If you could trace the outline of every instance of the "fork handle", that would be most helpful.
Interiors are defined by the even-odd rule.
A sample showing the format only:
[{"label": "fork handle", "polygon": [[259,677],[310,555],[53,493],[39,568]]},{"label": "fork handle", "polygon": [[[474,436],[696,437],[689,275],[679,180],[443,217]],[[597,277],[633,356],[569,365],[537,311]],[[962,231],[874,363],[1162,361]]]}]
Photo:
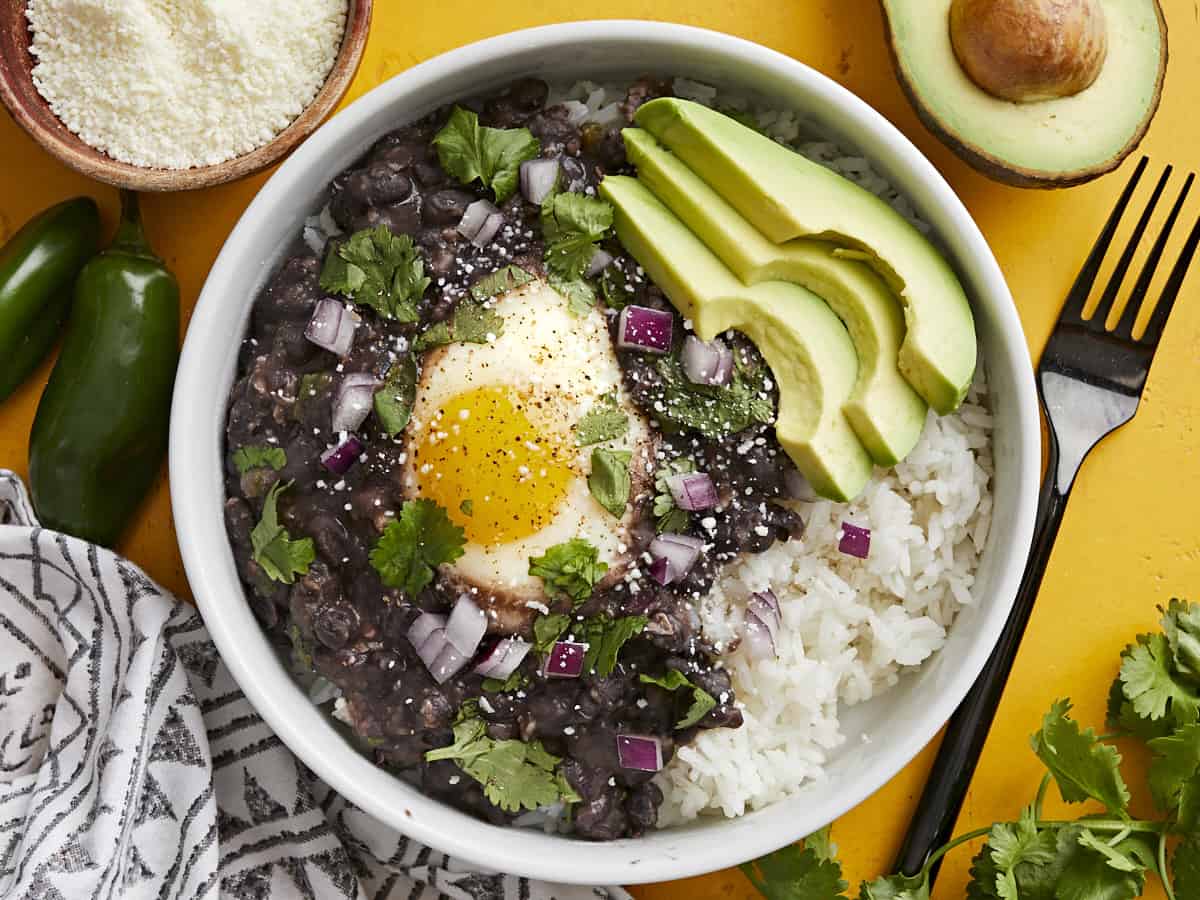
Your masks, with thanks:
[{"label": "fork handle", "polygon": [[[924,866],[931,853],[951,840],[954,828],[1014,663],[1063,518],[1070,486],[1064,494],[1058,488],[1058,447],[1051,430],[1049,463],[1041,491],[1032,547],[1012,611],[998,643],[981,674],[947,725],[944,737],[896,863],[895,870],[913,876]],[[937,874],[940,862],[931,869],[931,885]]]}]

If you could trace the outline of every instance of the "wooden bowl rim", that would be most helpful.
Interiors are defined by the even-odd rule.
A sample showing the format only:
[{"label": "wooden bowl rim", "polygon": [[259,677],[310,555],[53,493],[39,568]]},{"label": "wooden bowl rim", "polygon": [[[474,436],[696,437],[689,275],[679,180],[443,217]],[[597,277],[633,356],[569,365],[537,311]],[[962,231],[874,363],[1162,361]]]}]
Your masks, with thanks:
[{"label": "wooden bowl rim", "polygon": [[97,181],[117,187],[146,192],[174,192],[212,187],[243,178],[264,170],[292,151],[318,128],[345,96],[362,62],[373,13],[374,0],[349,0],[342,44],[324,84],[303,112],[269,142],[245,154],[217,164],[186,169],[169,169],[142,167],[115,160],[85,142],[67,128],[49,129],[28,112],[12,82],[21,77],[36,92],[25,66],[0,64],[0,98],[15,121],[45,150],[67,166]]}]

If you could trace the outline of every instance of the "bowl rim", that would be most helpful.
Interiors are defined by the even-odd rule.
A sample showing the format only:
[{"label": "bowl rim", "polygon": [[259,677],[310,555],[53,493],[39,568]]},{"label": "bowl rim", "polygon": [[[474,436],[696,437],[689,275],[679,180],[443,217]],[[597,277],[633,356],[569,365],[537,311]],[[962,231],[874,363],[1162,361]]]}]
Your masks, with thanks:
[{"label": "bowl rim", "polygon": [[374,0],[348,0],[345,27],[341,43],[329,72],[315,96],[291,122],[268,142],[245,153],[219,163],[183,169],[173,169],[139,166],[116,159],[88,144],[71,130],[49,109],[57,125],[50,128],[29,112],[23,99],[26,90],[15,87],[18,80],[42,100],[24,64],[0,54],[0,100],[13,119],[30,138],[59,162],[94,180],[114,187],[146,192],[178,192],[213,187],[256,174],[276,163],[311,136],[335,110],[348,91],[363,60],[373,16]]},{"label": "bowl rim", "polygon": [[[848,119],[857,130],[874,133],[895,164],[958,229],[958,239],[966,243],[978,292],[986,294],[1005,368],[1013,374],[1014,468],[1021,478],[1014,486],[1012,533],[990,552],[1000,558],[988,603],[975,620],[972,644],[953,672],[946,672],[920,721],[902,735],[890,737],[885,761],[868,766],[852,788],[803,807],[814,830],[846,813],[887,783],[929,743],[965,696],[997,642],[1011,608],[1031,542],[1041,468],[1040,418],[1032,368],[1020,320],[998,263],[969,212],[929,160],[889,121],[850,91],[798,61],[750,41],[697,27],[637,20],[599,20],[544,26],[491,37],[442,54],[407,70],[364,95],[316,133],[268,181],[240,219],[214,265],[193,314],[179,372],[171,425],[170,478],[175,520],[186,573],[210,632],[233,676],[272,730],[324,781],[365,812],[421,842],[486,869],[553,881],[581,884],[641,883],[679,879],[733,866],[802,838],[807,828],[773,813],[804,797],[790,798],[741,819],[725,819],[701,829],[668,829],[643,838],[600,844],[565,840],[529,830],[489,825],[425,796],[363,758],[332,732],[319,709],[294,702],[301,695],[288,675],[262,665],[243,637],[247,628],[259,629],[236,577],[228,578],[232,563],[222,515],[223,492],[214,500],[209,470],[223,467],[220,436],[193,438],[212,426],[192,398],[212,393],[209,354],[230,339],[217,320],[224,279],[236,277],[238,248],[288,195],[294,176],[338,146],[339,136],[402,104],[409,93],[506,55],[607,41],[642,44],[752,63]],[[389,798],[403,797],[400,809]],[[232,591],[238,603],[225,602]]]}]

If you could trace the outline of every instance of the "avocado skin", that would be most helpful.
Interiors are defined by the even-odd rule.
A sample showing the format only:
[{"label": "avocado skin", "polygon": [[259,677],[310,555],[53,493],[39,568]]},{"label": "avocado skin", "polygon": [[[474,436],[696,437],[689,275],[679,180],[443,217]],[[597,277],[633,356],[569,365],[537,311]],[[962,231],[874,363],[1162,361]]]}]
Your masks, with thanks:
[{"label": "avocado skin", "polygon": [[1034,169],[1006,161],[949,129],[927,103],[902,64],[894,35],[890,5],[907,0],[879,0],[884,20],[889,56],[902,89],[923,125],[954,153],[977,171],[995,181],[1015,187],[1031,189],[1062,189],[1086,183],[1117,169],[1140,144],[1148,131],[1160,104],[1168,65],[1168,27],[1159,0],[1150,0],[1156,11],[1161,39],[1162,56],[1152,101],[1137,129],[1120,152],[1093,166],[1059,172]]}]

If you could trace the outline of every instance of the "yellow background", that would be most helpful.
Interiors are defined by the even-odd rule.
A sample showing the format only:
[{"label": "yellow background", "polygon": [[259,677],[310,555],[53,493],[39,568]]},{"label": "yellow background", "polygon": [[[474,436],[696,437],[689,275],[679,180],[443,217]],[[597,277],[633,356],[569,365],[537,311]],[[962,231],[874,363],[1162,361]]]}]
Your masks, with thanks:
[{"label": "yellow background", "polygon": [[[1197,445],[1200,416],[1200,275],[1189,282],[1161,348],[1139,416],[1092,456],[1074,495],[1031,627],[962,818],[960,831],[1014,816],[1036,787],[1040,772],[1026,739],[1052,700],[1069,694],[1084,721],[1102,724],[1104,698],[1122,644],[1155,621],[1154,605],[1180,593],[1200,599],[1200,460]],[[521,0],[505,3],[441,0],[431,6],[378,0],[374,31],[350,100],[408,66],[470,41],[526,26],[583,18],[592,11],[615,17],[664,19],[726,31],[783,51],[840,81],[888,116],[932,158],[967,204],[994,248],[1015,296],[1035,359],[1056,318],[1058,306],[1129,170],[1068,192],[1028,192],[994,184],[965,167],[921,127],[893,77],[875,0],[612,0],[591,9],[577,0]],[[153,242],[181,279],[186,317],[221,243],[266,176],[203,192],[146,198],[145,212]],[[1200,142],[1195,86],[1200,78],[1200,15],[1191,0],[1163,0],[1171,30],[1171,60],[1164,103],[1144,146],[1154,163],[1195,168]],[[109,225],[115,220],[116,194],[64,169],[42,153],[8,118],[0,115],[0,238],[5,238],[34,213],[59,200],[84,191],[102,201]],[[873,876],[891,864],[932,757],[928,749],[888,786],[837,824],[834,831],[851,881]],[[121,549],[166,587],[187,596],[187,586],[177,552],[165,476]],[[0,464],[25,474],[28,430],[50,363],[0,408]],[[639,898],[751,898],[755,892],[736,871],[683,882],[636,889]],[[952,854],[935,893],[937,898],[961,898],[972,851]],[[1156,886],[1146,896],[1162,897]]]}]

